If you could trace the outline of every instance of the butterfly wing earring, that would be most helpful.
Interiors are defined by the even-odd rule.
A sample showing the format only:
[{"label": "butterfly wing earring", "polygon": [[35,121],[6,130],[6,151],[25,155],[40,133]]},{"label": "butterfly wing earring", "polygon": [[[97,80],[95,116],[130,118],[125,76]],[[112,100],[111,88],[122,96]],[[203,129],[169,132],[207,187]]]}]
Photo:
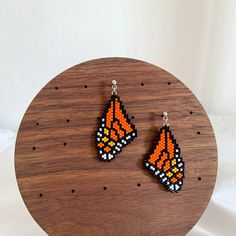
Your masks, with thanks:
[{"label": "butterfly wing earring", "polygon": [[157,178],[170,192],[178,192],[181,188],[183,184],[184,172],[184,164],[183,160],[181,156],[180,148],[171,132],[169,127],[168,120],[167,111],[162,114],[164,122],[163,127],[161,128],[157,138],[154,143],[150,153],[145,160],[145,167],[149,170],[151,174]]},{"label": "butterfly wing earring", "polygon": [[115,155],[121,152],[123,148],[131,142],[137,135],[137,131],[134,126],[131,122],[117,93],[117,84],[114,79],[112,82],[112,95],[110,100],[106,106],[105,110],[101,119],[99,127],[96,134],[96,138],[97,150],[100,160],[105,161],[110,161],[114,159]]}]

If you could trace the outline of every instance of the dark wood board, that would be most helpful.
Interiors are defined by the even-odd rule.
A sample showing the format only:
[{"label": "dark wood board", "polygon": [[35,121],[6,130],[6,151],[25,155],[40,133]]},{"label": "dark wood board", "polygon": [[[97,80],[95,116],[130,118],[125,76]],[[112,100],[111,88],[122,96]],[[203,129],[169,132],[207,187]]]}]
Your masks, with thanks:
[{"label": "dark wood board", "polygon": [[[142,61],[125,58],[104,58],[86,62],[75,66],[60,74],[46,85],[33,100],[25,113],[18,132],[15,153],[15,166],[17,179],[21,194],[29,211],[36,221],[49,235],[116,236],[125,235],[129,236],[184,235],[194,226],[204,211],[210,199],[215,183],[217,168],[217,150],[213,130],[206,113],[196,98],[186,86],[172,75],[161,68]],[[184,184],[180,193],[169,193],[143,166],[143,160],[150,148],[154,137],[163,123],[161,116],[163,111],[168,111],[170,128],[181,148],[182,156],[185,162],[185,175]],[[129,145],[111,162],[103,162],[98,159],[95,146],[95,133],[98,127],[98,121],[111,95],[111,82],[114,78],[118,84],[118,93],[128,114],[138,131],[138,137]]]}]

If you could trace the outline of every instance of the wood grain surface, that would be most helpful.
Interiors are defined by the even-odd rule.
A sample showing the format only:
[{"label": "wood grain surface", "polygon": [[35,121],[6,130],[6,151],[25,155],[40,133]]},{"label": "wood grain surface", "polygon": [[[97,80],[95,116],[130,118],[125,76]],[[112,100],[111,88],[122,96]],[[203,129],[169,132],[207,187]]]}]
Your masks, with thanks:
[{"label": "wood grain surface", "polygon": [[[193,227],[203,213],[210,199],[215,183],[217,167],[217,152],[214,134],[207,115],[197,99],[187,87],[172,75],[158,67],[141,61],[125,58],[104,58],[86,62],[73,67],[60,74],[46,85],[33,100],[25,113],[18,132],[15,154],[15,164],[17,179],[22,196],[27,207],[38,224],[50,235],[113,236],[125,235],[129,236],[184,235]],[[138,137],[129,145],[111,162],[104,163],[98,159],[95,146],[95,133],[98,126],[98,122],[111,95],[111,82],[114,78],[118,84],[118,93],[127,111],[138,131]],[[150,149],[152,142],[163,122],[160,116],[163,111],[168,111],[170,128],[181,148],[182,156],[185,162],[185,174],[184,185],[179,193],[169,193],[143,166],[143,159]]]}]

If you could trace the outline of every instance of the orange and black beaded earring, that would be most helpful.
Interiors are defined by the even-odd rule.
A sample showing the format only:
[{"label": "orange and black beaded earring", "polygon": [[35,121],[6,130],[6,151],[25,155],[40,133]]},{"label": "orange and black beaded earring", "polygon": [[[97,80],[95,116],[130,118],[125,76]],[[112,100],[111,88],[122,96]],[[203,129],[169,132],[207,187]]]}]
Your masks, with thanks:
[{"label": "orange and black beaded earring", "polygon": [[164,121],[163,127],[161,128],[157,138],[153,146],[149,155],[145,159],[145,166],[150,172],[154,176],[171,192],[178,192],[181,188],[183,184],[184,172],[184,163],[181,157],[180,148],[171,132],[169,128],[167,112],[164,112],[162,116]]},{"label": "orange and black beaded earring", "polygon": [[97,150],[100,160],[105,161],[110,161],[114,159],[116,154],[120,153],[124,147],[130,143],[137,135],[137,131],[134,126],[131,122],[117,93],[117,84],[114,79],[112,82],[112,95],[110,100],[106,106],[105,110],[101,119],[99,127],[96,133],[96,140]]}]

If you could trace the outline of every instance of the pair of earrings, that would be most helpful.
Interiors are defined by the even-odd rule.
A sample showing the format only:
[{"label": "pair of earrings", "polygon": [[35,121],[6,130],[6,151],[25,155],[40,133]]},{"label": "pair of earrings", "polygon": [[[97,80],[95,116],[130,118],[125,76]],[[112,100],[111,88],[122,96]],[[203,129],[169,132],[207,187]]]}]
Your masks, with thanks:
[{"label": "pair of earrings", "polygon": [[[117,84],[114,79],[112,82],[112,95],[110,100],[106,106],[105,110],[101,119],[100,125],[96,134],[96,141],[99,158],[103,161],[110,161],[114,159],[117,154],[121,152],[123,148],[133,141],[136,136],[137,138],[137,131],[135,127],[131,122],[117,93]],[[181,188],[183,184],[184,172],[184,163],[180,155],[180,148],[171,132],[169,128],[167,111],[162,114],[164,123],[157,136],[154,142],[150,152],[145,158],[144,163],[145,168],[155,177],[171,192],[178,192]]]}]

